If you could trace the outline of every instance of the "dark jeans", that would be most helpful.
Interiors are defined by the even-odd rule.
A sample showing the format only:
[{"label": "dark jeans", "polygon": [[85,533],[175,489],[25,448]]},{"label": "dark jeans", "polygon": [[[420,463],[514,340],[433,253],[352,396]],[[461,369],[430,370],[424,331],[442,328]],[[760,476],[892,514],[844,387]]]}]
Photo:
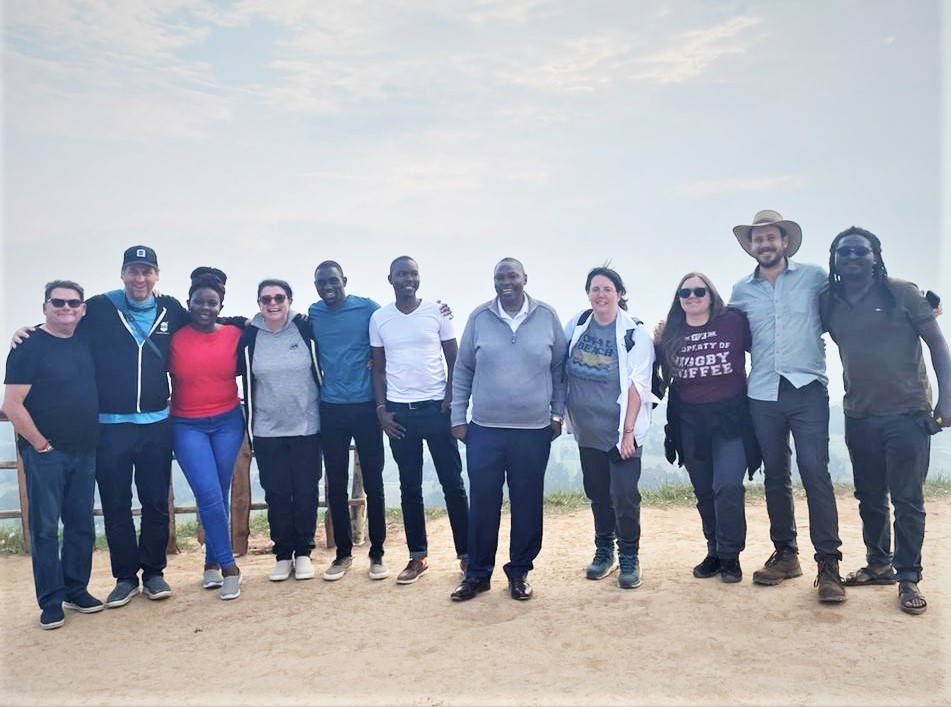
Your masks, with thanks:
[{"label": "dark jeans", "polygon": [[[36,597],[41,609],[57,606],[86,590],[90,578],[95,535],[93,512],[95,485],[95,454],[72,454],[56,450],[42,454],[29,447],[22,454],[28,495],[31,550]],[[58,525],[61,517],[63,522],[63,540],[61,553],[59,548]]]},{"label": "dark jeans", "polygon": [[610,452],[580,446],[579,451],[585,492],[590,501],[594,520],[596,540],[616,541],[621,554],[638,555],[640,534],[640,511],[641,497],[637,486],[641,473],[641,458],[639,454],[625,461]]},{"label": "dark jeans", "polygon": [[328,485],[328,506],[331,516],[336,545],[336,558],[350,557],[353,548],[352,531],[349,508],[349,478],[350,442],[354,441],[360,462],[366,496],[368,528],[370,542],[369,557],[382,559],[386,534],[385,507],[382,473],[384,461],[382,433],[377,417],[374,401],[352,404],[320,403],[320,416],[322,428],[322,445]]},{"label": "dark jeans", "polygon": [[797,536],[791,480],[791,451],[789,447],[789,434],[793,435],[799,472],[807,497],[811,540],[814,546],[816,558],[831,557],[841,559],[837,509],[831,478],[828,471],[829,415],[828,392],[821,382],[815,381],[798,389],[782,378],[777,401],[750,400],[750,410],[757,440],[761,448],[764,465],[764,482],[771,539],[776,549],[788,548],[798,553]]},{"label": "dark jeans", "polygon": [[680,428],[683,450],[683,460],[695,492],[708,554],[723,559],[736,559],[745,548],[746,526],[744,502],[745,490],[743,480],[746,470],[746,457],[742,436],[727,440],[718,432],[712,433],[710,450],[698,450],[696,433],[691,425],[681,420]]},{"label": "dark jeans", "polygon": [[314,548],[319,497],[319,483],[321,476],[321,434],[303,436],[281,437],[255,437],[254,447],[261,484],[264,490],[271,538],[273,542],[273,551],[277,560],[289,560],[294,556],[300,557],[309,556]]},{"label": "dark jeans", "polygon": [[501,515],[503,483],[508,483],[511,519],[509,562],[502,568],[509,579],[524,578],[533,567],[533,561],[542,547],[544,478],[551,446],[551,428],[537,429],[490,428],[469,423],[466,444],[467,469],[471,496],[468,544],[469,561],[467,579],[490,579],[494,569]]},{"label": "dark jeans", "polygon": [[[868,563],[887,565],[893,563],[899,580],[917,582],[921,579],[921,553],[925,530],[925,512],[922,488],[927,475],[930,455],[930,435],[925,432],[915,414],[857,418],[845,417],[845,437],[852,463],[856,498],[858,499]],[[894,507],[894,556],[892,556],[888,496]]]},{"label": "dark jeans", "polygon": [[[96,463],[96,479],[98,484],[113,577],[136,582],[140,567],[143,581],[153,576],[161,576],[166,565],[166,551],[169,535],[169,492],[172,452],[172,437],[170,420],[147,424],[101,424]],[[140,531],[137,542],[132,513],[132,485],[134,480],[141,509]]]},{"label": "dark jeans", "polygon": [[469,514],[467,494],[461,474],[462,464],[457,440],[452,436],[449,415],[441,411],[441,401],[433,401],[426,406],[411,409],[405,404],[387,402],[387,409],[394,414],[396,421],[405,427],[404,438],[390,440],[391,451],[399,469],[403,521],[410,557],[414,558],[427,557],[428,551],[422,491],[423,461],[423,440],[427,444],[443,491],[457,557],[466,558]]}]

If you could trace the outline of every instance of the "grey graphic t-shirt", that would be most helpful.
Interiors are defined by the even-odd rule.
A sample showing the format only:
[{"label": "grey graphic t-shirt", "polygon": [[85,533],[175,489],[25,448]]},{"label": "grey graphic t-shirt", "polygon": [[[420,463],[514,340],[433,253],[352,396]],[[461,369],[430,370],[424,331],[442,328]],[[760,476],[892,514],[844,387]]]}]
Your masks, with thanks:
[{"label": "grey graphic t-shirt", "polygon": [[574,428],[574,432],[579,446],[608,451],[618,442],[618,423],[621,410],[617,401],[620,391],[618,354],[614,322],[602,327],[592,317],[588,327],[569,354],[566,366],[568,386],[568,408]]}]

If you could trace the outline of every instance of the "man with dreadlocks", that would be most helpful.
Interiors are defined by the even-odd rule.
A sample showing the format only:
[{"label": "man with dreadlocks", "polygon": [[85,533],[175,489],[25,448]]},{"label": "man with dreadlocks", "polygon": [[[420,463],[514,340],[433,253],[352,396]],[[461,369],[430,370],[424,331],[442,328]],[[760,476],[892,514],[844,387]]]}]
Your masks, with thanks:
[{"label": "man with dreadlocks", "polygon": [[[900,609],[912,614],[922,614],[928,605],[916,586],[921,578],[921,553],[925,527],[925,513],[922,488],[929,466],[930,436],[951,424],[951,362],[948,345],[938,326],[931,305],[911,283],[888,277],[878,238],[869,231],[854,226],[837,235],[830,248],[829,289],[820,296],[820,309],[824,326],[838,345],[844,373],[845,439],[852,462],[855,488],[863,530],[867,565],[845,578],[848,587],[899,583]],[[922,353],[921,339],[928,345],[939,388],[938,403],[932,409],[930,388]],[[894,550],[892,554],[888,497],[894,508]]]}]

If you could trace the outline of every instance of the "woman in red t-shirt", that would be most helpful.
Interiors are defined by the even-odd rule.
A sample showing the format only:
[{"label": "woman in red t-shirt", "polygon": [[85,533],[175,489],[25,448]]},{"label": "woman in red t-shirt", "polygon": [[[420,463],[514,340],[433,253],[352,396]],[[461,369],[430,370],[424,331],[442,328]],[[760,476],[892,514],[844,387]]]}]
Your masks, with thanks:
[{"label": "woman in red t-shirt", "polygon": [[220,599],[236,599],[240,594],[241,575],[233,556],[228,523],[229,493],[235,463],[244,438],[244,422],[237,392],[236,375],[237,346],[242,330],[233,326],[221,326],[217,321],[224,297],[226,276],[219,269],[199,268],[193,272],[188,302],[191,324],[179,330],[172,338],[169,368],[172,380],[171,411],[174,450],[178,462],[195,496],[199,517],[205,532],[206,552],[203,588],[218,588]]},{"label": "woman in red t-shirt", "polygon": [[745,353],[750,347],[750,329],[744,313],[725,306],[715,287],[704,274],[692,272],[682,278],[676,290],[657,349],[669,390],[665,447],[671,464],[679,457],[680,464],[686,466],[696,497],[707,547],[707,557],[692,570],[695,577],[704,578],[720,575],[722,581],[732,583],[743,579],[738,557],[745,547],[746,528],[743,477],[747,469],[754,470],[760,466],[759,452],[753,434],[746,391]]}]

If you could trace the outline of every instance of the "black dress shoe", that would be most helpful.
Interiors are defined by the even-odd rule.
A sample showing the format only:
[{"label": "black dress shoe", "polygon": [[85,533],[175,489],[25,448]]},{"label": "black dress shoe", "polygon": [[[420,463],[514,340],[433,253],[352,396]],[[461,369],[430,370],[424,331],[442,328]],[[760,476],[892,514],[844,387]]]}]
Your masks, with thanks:
[{"label": "black dress shoe", "polygon": [[531,598],[533,591],[532,587],[525,578],[509,580],[509,588],[511,597],[516,600],[527,600]]},{"label": "black dress shoe", "polygon": [[470,579],[466,578],[452,593],[450,598],[454,601],[466,601],[472,599],[478,594],[490,590],[490,579]]}]

